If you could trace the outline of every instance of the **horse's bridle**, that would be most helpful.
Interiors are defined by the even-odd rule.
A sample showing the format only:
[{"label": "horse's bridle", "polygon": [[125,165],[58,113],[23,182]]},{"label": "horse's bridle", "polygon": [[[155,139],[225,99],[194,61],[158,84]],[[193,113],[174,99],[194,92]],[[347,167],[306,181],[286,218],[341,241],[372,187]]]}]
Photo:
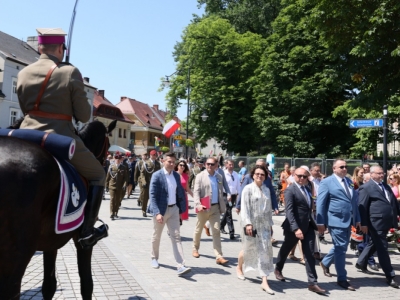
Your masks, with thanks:
[{"label": "horse's bridle", "polygon": [[104,154],[103,161],[103,163],[107,156],[107,150],[109,143],[109,138],[107,133],[105,136],[105,138],[103,144],[103,145],[100,152],[96,157],[96,159],[99,159],[101,156],[103,152]]}]

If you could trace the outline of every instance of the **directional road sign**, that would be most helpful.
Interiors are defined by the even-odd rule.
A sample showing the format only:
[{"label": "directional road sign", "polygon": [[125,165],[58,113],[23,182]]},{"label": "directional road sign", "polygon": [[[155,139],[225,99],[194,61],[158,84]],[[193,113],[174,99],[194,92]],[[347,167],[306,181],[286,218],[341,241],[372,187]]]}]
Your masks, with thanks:
[{"label": "directional road sign", "polygon": [[352,128],[368,128],[379,127],[383,127],[383,119],[357,119],[353,120],[350,120],[349,127]]}]

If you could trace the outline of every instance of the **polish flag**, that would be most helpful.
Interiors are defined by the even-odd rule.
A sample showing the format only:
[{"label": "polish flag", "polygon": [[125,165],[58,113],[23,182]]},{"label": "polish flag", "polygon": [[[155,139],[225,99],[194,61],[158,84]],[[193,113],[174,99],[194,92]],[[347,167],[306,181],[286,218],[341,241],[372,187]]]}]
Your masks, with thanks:
[{"label": "polish flag", "polygon": [[168,139],[180,126],[180,124],[174,119],[170,121],[164,126],[162,134],[164,134]]}]

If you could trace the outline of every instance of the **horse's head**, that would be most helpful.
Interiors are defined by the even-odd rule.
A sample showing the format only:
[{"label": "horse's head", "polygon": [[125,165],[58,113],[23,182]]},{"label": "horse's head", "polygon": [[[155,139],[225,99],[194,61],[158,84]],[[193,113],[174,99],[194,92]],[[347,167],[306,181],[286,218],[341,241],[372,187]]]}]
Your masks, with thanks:
[{"label": "horse's head", "polygon": [[95,121],[88,123],[79,131],[79,135],[82,140],[87,148],[93,153],[98,161],[103,165],[103,163],[106,158],[108,148],[110,147],[108,135],[114,130],[116,126],[117,120],[112,121],[107,128],[103,123],[99,121],[95,120]]}]

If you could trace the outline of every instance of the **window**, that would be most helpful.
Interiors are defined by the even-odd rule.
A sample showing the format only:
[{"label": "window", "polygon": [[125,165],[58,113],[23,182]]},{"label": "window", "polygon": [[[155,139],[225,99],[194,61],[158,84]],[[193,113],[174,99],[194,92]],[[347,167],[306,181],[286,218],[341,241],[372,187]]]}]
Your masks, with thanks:
[{"label": "window", "polygon": [[122,138],[122,131],[120,127],[119,130],[119,138]]},{"label": "window", "polygon": [[14,124],[17,120],[19,116],[19,110],[17,109],[10,108],[10,122],[9,124],[10,126]]},{"label": "window", "polygon": [[123,137],[126,138],[126,129],[124,129],[123,132]]},{"label": "window", "polygon": [[17,78],[13,77],[12,80],[12,93],[16,94],[17,92]]}]

